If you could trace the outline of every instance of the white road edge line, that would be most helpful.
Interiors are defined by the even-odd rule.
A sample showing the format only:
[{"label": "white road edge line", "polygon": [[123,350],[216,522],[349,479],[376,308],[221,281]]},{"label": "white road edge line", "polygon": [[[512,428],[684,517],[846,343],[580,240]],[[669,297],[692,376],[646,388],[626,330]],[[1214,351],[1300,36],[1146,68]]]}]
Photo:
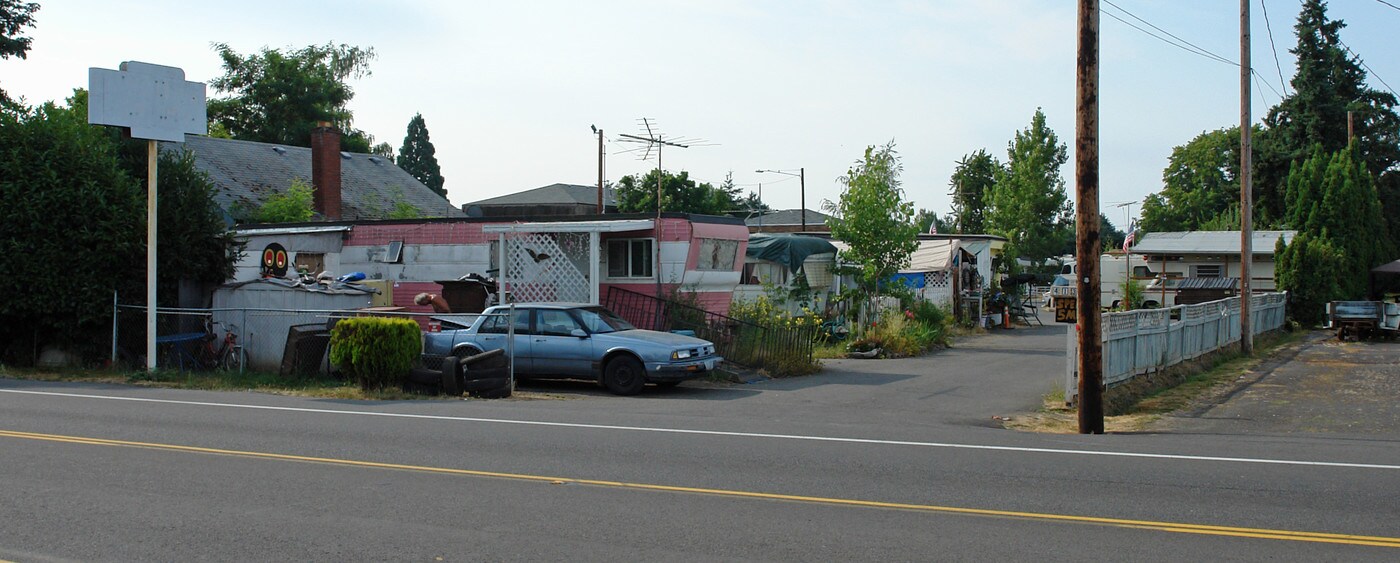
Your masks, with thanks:
[{"label": "white road edge line", "polygon": [[468,417],[307,408],[175,400],[6,389],[0,389],[1,393],[137,402],[292,412],[416,419],[588,429],[770,439],[959,449],[1134,458],[1330,467],[1368,469],[1400,470],[1400,465],[1208,456],[1025,447],[836,437],[667,428],[653,428],[628,426]]}]

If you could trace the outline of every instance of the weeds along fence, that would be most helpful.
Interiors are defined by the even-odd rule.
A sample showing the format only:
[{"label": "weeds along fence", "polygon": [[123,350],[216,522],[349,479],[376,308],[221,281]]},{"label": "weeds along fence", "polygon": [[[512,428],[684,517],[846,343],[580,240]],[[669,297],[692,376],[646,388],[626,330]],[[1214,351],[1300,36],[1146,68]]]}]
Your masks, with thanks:
[{"label": "weeds along fence", "polygon": [[[246,308],[197,309],[186,308],[157,308],[157,367],[175,369],[211,369],[210,355],[219,353],[228,335],[233,335],[240,369],[267,372],[275,372],[290,376],[306,376],[329,371],[326,356],[331,328],[338,319],[369,314],[358,310],[305,310]],[[112,364],[140,367],[145,365],[146,337],[146,307],[142,305],[119,305],[115,306],[112,339]],[[429,317],[445,317],[449,315],[424,313],[374,312],[373,316],[394,316],[414,319],[426,330],[437,325]],[[469,324],[476,314],[451,314],[464,325]]]},{"label": "weeds along fence", "polygon": [[[1231,298],[1192,305],[1182,305],[1169,308],[1108,313],[1102,316],[1103,372],[1104,386],[1109,387],[1127,382],[1138,376],[1149,374],[1227,347],[1240,341],[1240,297]],[[1287,293],[1254,294],[1251,302],[1252,332],[1256,335],[1281,328],[1285,321]],[[1073,402],[1078,386],[1077,359],[1078,355],[1076,331],[1070,330],[1067,339],[1066,401]]]},{"label": "weeds along fence", "polygon": [[693,331],[696,337],[715,343],[717,352],[727,360],[748,367],[760,367],[783,373],[786,366],[811,366],[814,342],[820,327],[780,327],[766,326],[716,313],[674,301],[611,286],[606,296],[604,305],[638,328],[662,331],[685,330]]}]

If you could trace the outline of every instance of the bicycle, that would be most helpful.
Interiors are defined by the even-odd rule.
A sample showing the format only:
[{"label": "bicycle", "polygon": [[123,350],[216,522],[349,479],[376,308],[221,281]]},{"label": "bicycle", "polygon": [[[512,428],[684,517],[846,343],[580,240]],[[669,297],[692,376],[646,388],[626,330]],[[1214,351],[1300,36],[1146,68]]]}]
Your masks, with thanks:
[{"label": "bicycle", "polygon": [[[204,340],[203,347],[199,349],[199,362],[202,369],[215,369],[225,371],[242,371],[244,356],[243,346],[237,342],[237,326],[230,323],[220,323],[211,319],[206,324],[206,333]],[[226,329],[224,336],[219,347],[215,349],[212,342],[218,338],[214,326],[224,324]]]}]

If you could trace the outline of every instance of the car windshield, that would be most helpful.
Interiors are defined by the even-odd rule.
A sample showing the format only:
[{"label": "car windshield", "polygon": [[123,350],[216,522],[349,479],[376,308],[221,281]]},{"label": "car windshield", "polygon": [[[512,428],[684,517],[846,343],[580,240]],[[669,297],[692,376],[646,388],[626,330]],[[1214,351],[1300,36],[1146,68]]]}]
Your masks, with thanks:
[{"label": "car windshield", "polygon": [[606,333],[634,329],[635,327],[614,313],[602,307],[589,307],[576,310],[581,321],[590,333]]}]

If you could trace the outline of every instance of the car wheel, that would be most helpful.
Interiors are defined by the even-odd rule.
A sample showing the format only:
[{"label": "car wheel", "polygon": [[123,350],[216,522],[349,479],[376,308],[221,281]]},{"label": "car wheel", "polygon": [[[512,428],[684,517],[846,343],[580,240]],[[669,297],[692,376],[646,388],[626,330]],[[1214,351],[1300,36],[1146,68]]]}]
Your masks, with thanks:
[{"label": "car wheel", "polygon": [[614,394],[621,395],[634,395],[641,391],[645,383],[646,374],[643,365],[636,358],[626,355],[620,355],[609,361],[605,368],[603,382],[605,387]]}]

